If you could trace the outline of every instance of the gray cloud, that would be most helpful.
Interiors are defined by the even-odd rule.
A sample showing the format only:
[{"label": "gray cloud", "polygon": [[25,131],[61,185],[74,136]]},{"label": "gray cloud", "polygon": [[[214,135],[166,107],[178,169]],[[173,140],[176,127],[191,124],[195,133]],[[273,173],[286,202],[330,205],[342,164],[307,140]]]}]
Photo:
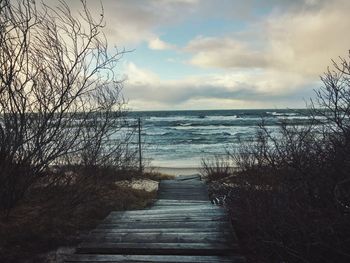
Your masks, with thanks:
[{"label": "gray cloud", "polygon": [[[170,107],[189,107],[197,102],[210,100],[217,108],[224,107],[223,100],[228,106],[230,102],[231,107],[242,107],[243,103],[249,103],[253,107],[252,100],[257,107],[263,107],[260,105],[273,105],[277,104],[281,105],[292,101],[296,106],[294,98],[308,98],[310,87],[310,82],[293,74],[289,74],[281,75],[276,71],[246,74],[242,73],[230,74],[218,74],[207,76],[203,76],[191,77],[179,80],[162,80],[154,73],[136,67],[135,65],[131,64],[128,69],[129,80],[125,84],[127,88],[125,91],[126,96],[130,99],[132,106],[150,105],[150,108],[159,108],[167,105]],[[304,101],[300,100],[298,105],[302,106]],[[204,105],[208,105],[206,101]]]},{"label": "gray cloud", "polygon": [[197,38],[189,42],[187,46],[184,50],[194,54],[190,62],[195,65],[202,67],[236,68],[258,68],[265,67],[268,65],[268,61],[263,51],[252,48],[246,43],[240,42],[228,37],[215,38],[197,37]]},{"label": "gray cloud", "polygon": [[[126,94],[130,99],[132,108],[137,109],[141,104],[143,109],[171,108],[178,109],[191,107],[196,108],[242,108],[242,106],[248,108],[271,107],[305,107],[304,100],[308,100],[313,94],[309,86],[302,92],[299,90],[285,94],[278,94],[278,95],[260,92],[256,87],[251,87],[247,89],[246,85],[242,83],[242,86],[232,90],[224,87],[216,86],[206,86],[196,87],[192,86],[180,87],[165,85],[151,88],[145,85],[130,87],[126,90]],[[210,101],[215,106],[210,106],[206,101]]]},{"label": "gray cloud", "polygon": [[[280,13],[273,13],[262,18],[246,31],[240,34],[228,35],[220,37],[196,37],[183,49],[193,55],[189,63],[201,67],[209,67],[229,69],[240,68],[251,68],[274,69],[283,72],[295,72],[301,75],[315,77],[321,74],[329,64],[331,58],[335,58],[341,55],[345,55],[350,46],[350,35],[346,33],[350,25],[348,14],[350,7],[350,1],[340,0],[329,2],[310,0],[299,6],[299,12],[291,11]],[[305,8],[310,5],[312,8]]]}]

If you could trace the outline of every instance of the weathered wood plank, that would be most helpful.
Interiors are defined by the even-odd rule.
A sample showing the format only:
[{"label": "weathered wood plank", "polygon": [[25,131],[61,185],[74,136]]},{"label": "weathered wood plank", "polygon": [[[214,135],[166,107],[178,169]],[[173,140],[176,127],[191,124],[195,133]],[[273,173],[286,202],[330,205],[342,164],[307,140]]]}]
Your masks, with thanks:
[{"label": "weathered wood plank", "polygon": [[139,223],[144,224],[144,223],[148,224],[155,223],[180,223],[187,222],[192,223],[199,222],[197,223],[208,222],[225,222],[229,223],[227,216],[219,218],[220,217],[214,218],[183,218],[153,219],[146,219],[148,218],[140,219],[130,219],[114,220],[116,219],[105,220],[101,223],[106,224],[120,224]]},{"label": "weathered wood plank", "polygon": [[199,222],[197,223],[208,222],[227,222],[229,225],[229,220],[225,215],[225,217],[218,218],[220,217],[214,218],[183,218],[153,219],[146,219],[148,218],[140,219],[125,219],[119,220],[112,219],[103,221],[102,224],[126,224],[133,223],[137,224],[138,223],[142,224],[163,223],[180,223],[187,222],[192,223]]},{"label": "weathered wood plank", "polygon": [[191,228],[151,228],[143,229],[127,228],[129,229],[121,228],[112,228],[114,229],[106,228],[97,228],[90,232],[92,233],[181,233],[185,232],[194,234],[202,232],[229,232],[232,230],[230,229],[225,227],[219,226],[215,226],[213,227]]},{"label": "weathered wood plank", "polygon": [[[179,206],[188,206],[192,205],[190,206],[205,205],[209,205],[213,204],[211,202],[195,203],[180,203],[176,202],[160,203],[157,202],[153,204],[153,207],[162,206],[170,206],[174,207]],[[162,200],[164,200],[163,198]],[[179,201],[181,201],[180,199]]]},{"label": "weathered wood plank", "polygon": [[211,238],[218,237],[216,238],[221,238],[225,237],[230,238],[232,237],[231,233],[227,232],[200,232],[195,234],[193,233],[184,232],[170,233],[160,233],[162,232],[154,233],[110,233],[106,232],[108,233],[92,233],[88,236],[90,237],[94,237],[98,238],[100,237],[131,238],[157,238],[161,237],[168,238],[175,238],[173,237],[180,238],[193,238],[198,239],[210,237]]},{"label": "weathered wood plank", "polygon": [[199,204],[206,203],[210,203],[210,201],[204,201],[188,200],[166,200],[160,199],[154,202],[157,203],[185,203],[183,204],[190,203],[194,203]]},{"label": "weathered wood plank", "polygon": [[151,229],[164,228],[202,228],[220,226],[224,227],[228,227],[228,223],[226,222],[222,222],[218,221],[220,222],[157,222],[148,222],[150,223],[145,222],[139,223],[140,222],[132,223],[123,223],[107,224],[103,223],[98,226],[97,229],[109,229],[122,228],[126,229],[130,228],[135,229],[135,228],[142,229],[146,229],[153,228]]},{"label": "weathered wood plank", "polygon": [[164,255],[94,255],[88,254],[84,255],[80,254],[76,254],[70,256],[65,262],[90,262],[88,263],[97,262],[131,262],[148,263],[152,262],[157,263],[203,263],[245,263],[245,258],[238,256],[186,256]]},{"label": "weathered wood plank", "polygon": [[176,235],[172,236],[158,235],[154,235],[142,234],[144,235],[135,236],[127,235],[123,236],[99,235],[92,235],[87,238],[84,242],[98,242],[98,243],[102,242],[125,243],[139,243],[143,242],[160,243],[204,243],[227,244],[235,243],[233,237],[221,236],[197,236],[192,234],[190,235]]},{"label": "weathered wood plank", "polygon": [[177,213],[196,212],[196,211],[205,212],[203,211],[210,213],[211,211],[215,213],[216,211],[220,211],[220,210],[224,211],[224,209],[213,205],[211,206],[188,206],[188,207],[162,208],[155,207],[154,209],[146,210],[137,210],[121,212],[112,212],[109,214],[114,215],[122,215],[122,214],[126,215],[147,214],[158,214],[162,213],[164,214],[169,213],[174,214],[172,213]]},{"label": "weathered wood plank", "polygon": [[119,212],[115,213],[113,212],[109,214],[112,216],[123,216],[121,215],[127,216],[150,215],[148,216],[155,215],[159,215],[163,214],[172,215],[180,214],[199,213],[208,213],[208,215],[213,214],[219,214],[221,210],[223,212],[225,211],[219,208],[218,209],[210,208],[197,208],[199,209],[191,208],[177,208],[171,209],[167,208],[165,209],[155,208],[157,209],[139,211],[141,210],[127,212],[123,213],[119,213]]},{"label": "weathered wood plank", "polygon": [[153,220],[158,219],[156,220],[169,219],[189,219],[187,220],[196,219],[216,219],[227,218],[227,214],[226,214],[222,211],[217,211],[213,213],[208,213],[199,211],[195,213],[187,213],[181,214],[181,213],[151,214],[126,215],[112,215],[107,217],[104,221],[117,220],[142,220],[146,219]]},{"label": "weathered wood plank", "polygon": [[77,249],[77,253],[87,253],[102,254],[106,253],[111,254],[118,254],[155,255],[229,255],[234,253],[238,248],[237,244],[229,244],[201,243],[114,243],[110,242],[96,243],[92,243],[88,242],[86,243],[82,243]]},{"label": "weathered wood plank", "polygon": [[115,223],[136,222],[140,222],[147,221],[145,222],[164,221],[218,221],[228,221],[229,219],[227,215],[226,214],[213,213],[213,214],[204,215],[206,214],[200,214],[189,216],[191,215],[186,215],[182,216],[177,214],[168,214],[156,216],[156,215],[152,216],[148,215],[140,215],[136,216],[134,215],[122,217],[123,216],[110,216],[103,221],[102,223]]}]

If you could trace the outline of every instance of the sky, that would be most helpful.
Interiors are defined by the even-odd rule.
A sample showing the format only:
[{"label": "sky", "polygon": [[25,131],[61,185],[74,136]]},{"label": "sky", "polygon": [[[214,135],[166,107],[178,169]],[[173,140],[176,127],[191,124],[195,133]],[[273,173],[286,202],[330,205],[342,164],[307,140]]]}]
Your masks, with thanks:
[{"label": "sky", "polygon": [[[128,102],[128,108],[132,110],[170,110],[215,109],[298,108],[305,107],[307,100],[314,95],[314,90],[321,86],[320,77],[332,63],[331,59],[347,56],[350,48],[350,0],[179,0],[101,0],[104,12],[106,25],[104,30],[110,46],[115,46],[120,50],[131,50],[121,60],[117,70],[124,82],[124,96]],[[101,5],[99,1],[87,0],[88,7],[94,15],[101,15]],[[68,5],[79,6],[79,0],[70,0]]]}]

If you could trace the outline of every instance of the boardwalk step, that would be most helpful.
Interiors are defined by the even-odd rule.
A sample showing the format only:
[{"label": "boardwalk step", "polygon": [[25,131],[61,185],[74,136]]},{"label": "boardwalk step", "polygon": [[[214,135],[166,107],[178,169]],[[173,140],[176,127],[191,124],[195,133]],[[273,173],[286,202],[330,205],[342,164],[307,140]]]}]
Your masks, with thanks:
[{"label": "boardwalk step", "polygon": [[149,218],[145,217],[127,218],[119,219],[111,218],[103,221],[103,224],[111,224],[132,223],[139,223],[137,222],[144,223],[152,223],[156,222],[160,223],[167,222],[204,222],[217,221],[215,222],[223,221],[228,222],[229,218],[225,215],[221,216],[210,217],[210,216],[206,217],[202,216],[196,217],[190,217],[188,216],[183,218],[174,216],[173,218]]},{"label": "boardwalk step", "polygon": [[205,203],[210,203],[210,201],[203,201],[187,200],[166,200],[160,199],[155,202],[156,203],[170,203],[168,202],[175,203],[196,203],[200,204]]},{"label": "boardwalk step", "polygon": [[99,229],[113,229],[117,228],[132,229],[138,228],[139,229],[148,229],[153,228],[151,229],[164,228],[172,229],[181,228],[195,228],[218,227],[224,227],[228,226],[228,222],[163,222],[155,223],[157,222],[153,222],[151,223],[132,223],[110,224],[101,224],[96,228]]},{"label": "boardwalk step", "polygon": [[167,213],[151,214],[130,214],[122,215],[124,214],[115,215],[111,215],[106,218],[105,221],[110,220],[123,220],[123,219],[127,220],[150,219],[150,220],[157,219],[161,220],[162,219],[176,219],[178,218],[185,219],[200,218],[198,219],[205,218],[210,218],[208,219],[218,218],[226,216],[226,215],[223,211],[217,210],[219,211],[199,211],[191,213],[177,213],[171,212]]},{"label": "boardwalk step", "polygon": [[158,207],[154,207],[153,209],[147,210],[139,210],[120,212],[112,212],[109,214],[114,215],[120,215],[125,214],[123,215],[150,214],[157,214],[164,213],[162,214],[169,213],[175,213],[191,212],[189,213],[196,212],[200,212],[207,211],[205,212],[224,210],[219,207],[212,205],[198,205],[196,206],[176,207],[168,207],[164,208]]},{"label": "boardwalk step", "polygon": [[76,250],[76,254],[69,257],[65,262],[151,262],[160,263],[164,262],[201,263],[230,262],[245,262],[243,257],[237,256],[238,250],[237,239],[232,230],[230,221],[226,212],[223,208],[211,204],[208,198],[207,188],[198,176],[189,176],[161,182],[158,194],[158,199],[150,209],[118,212],[111,212],[101,224],[89,234]]},{"label": "boardwalk step", "polygon": [[187,236],[182,235],[172,236],[148,236],[148,234],[144,234],[139,236],[127,236],[129,235],[124,236],[102,235],[92,235],[86,239],[86,242],[97,242],[102,243],[106,242],[119,243],[147,242],[170,243],[175,243],[179,242],[184,243],[199,243],[203,242],[208,243],[215,243],[219,244],[221,243],[225,244],[229,243],[233,243],[234,241],[232,237],[224,236],[210,236],[212,235],[205,236],[201,236],[197,237],[196,235],[190,234]]},{"label": "boardwalk step", "polygon": [[72,255],[65,261],[70,263],[75,262],[131,262],[148,263],[152,262],[157,263],[203,263],[244,263],[245,261],[243,257],[237,256],[187,256],[165,255],[95,255],[87,254],[83,255],[75,254],[77,255]]},{"label": "boardwalk step", "polygon": [[97,228],[90,233],[183,233],[183,232],[195,234],[203,232],[231,232],[231,228],[224,228],[219,226],[215,226],[213,227],[209,227],[193,228],[187,227],[189,228],[151,228],[143,229],[127,228],[129,229],[121,228],[114,228],[110,229],[106,228]]},{"label": "boardwalk step", "polygon": [[82,243],[77,249],[77,253],[104,254],[129,254],[138,255],[142,254],[147,255],[227,255],[234,254],[237,250],[238,247],[237,244],[215,243],[141,243],[97,242],[95,243],[91,242]]},{"label": "boardwalk step", "polygon": [[162,238],[189,239],[193,240],[218,237],[216,238],[222,238],[224,237],[229,239],[229,241],[231,237],[230,233],[226,232],[200,232],[195,234],[186,232],[166,233],[162,233],[157,232],[159,233],[91,233],[88,238],[114,238],[123,240],[136,239],[134,238],[147,239],[153,239]]}]

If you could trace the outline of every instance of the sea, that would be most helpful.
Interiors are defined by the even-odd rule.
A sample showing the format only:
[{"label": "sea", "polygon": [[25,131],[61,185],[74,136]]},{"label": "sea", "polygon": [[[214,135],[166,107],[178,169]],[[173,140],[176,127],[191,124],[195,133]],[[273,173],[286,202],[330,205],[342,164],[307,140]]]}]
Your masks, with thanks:
[{"label": "sea", "polygon": [[174,111],[146,111],[130,112],[128,118],[135,119],[140,118],[141,122],[141,130],[142,152],[143,159],[147,166],[170,168],[197,168],[201,166],[201,160],[210,157],[217,155],[223,155],[229,150],[238,147],[241,142],[253,140],[256,133],[258,125],[264,120],[265,125],[273,132],[277,132],[279,123],[284,120],[297,125],[303,125],[309,122],[308,111],[305,109],[258,109],[256,110],[196,110]]}]

